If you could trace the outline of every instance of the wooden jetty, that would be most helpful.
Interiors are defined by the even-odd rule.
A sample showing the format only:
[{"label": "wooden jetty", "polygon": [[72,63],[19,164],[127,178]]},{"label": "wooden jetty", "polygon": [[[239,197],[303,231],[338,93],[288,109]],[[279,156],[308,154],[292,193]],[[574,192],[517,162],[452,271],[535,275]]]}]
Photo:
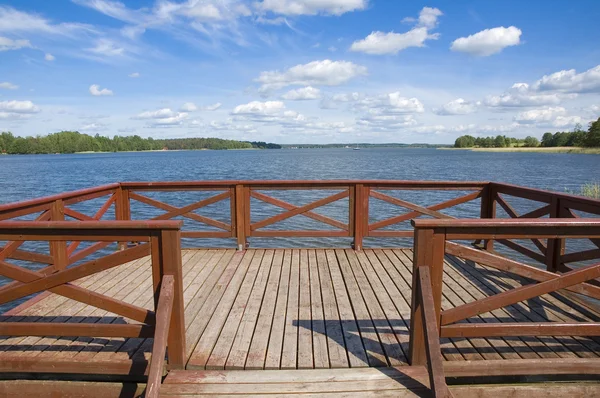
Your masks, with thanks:
[{"label": "wooden jetty", "polygon": [[[0,275],[13,281],[0,287],[0,304],[19,303],[0,317],[0,395],[5,396],[354,396],[467,396],[480,397],[519,396],[600,395],[600,305],[600,262],[600,201],[511,185],[483,182],[361,181],[222,181],[194,182],[120,183],[0,206]],[[312,236],[312,243],[335,238],[338,246],[298,248],[260,247],[261,239],[299,239]],[[413,239],[412,247],[377,247],[378,238]],[[204,238],[230,241],[232,248],[198,248]],[[303,222],[294,224],[298,217],[324,225],[319,229]],[[423,205],[406,199],[422,197]],[[331,203],[339,207],[318,211]],[[463,212],[474,218],[455,218]]]}]

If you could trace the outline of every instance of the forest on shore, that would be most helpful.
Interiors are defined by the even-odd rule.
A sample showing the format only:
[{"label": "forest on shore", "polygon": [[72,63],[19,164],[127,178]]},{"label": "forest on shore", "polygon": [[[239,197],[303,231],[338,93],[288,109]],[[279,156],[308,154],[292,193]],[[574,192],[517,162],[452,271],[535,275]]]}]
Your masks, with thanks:
[{"label": "forest on shore", "polygon": [[547,132],[542,136],[541,141],[535,137],[531,136],[521,139],[499,135],[495,137],[474,137],[469,135],[465,135],[457,138],[454,145],[455,148],[497,148],[520,147],[571,147],[594,148],[600,147],[600,119],[590,123],[587,131],[583,129],[581,125],[576,125],[572,131],[551,133]]},{"label": "forest on shore", "polygon": [[282,147],[274,143],[238,141],[215,138],[185,138],[163,139],[143,138],[137,135],[129,136],[116,136],[112,138],[98,135],[93,136],[73,131],[63,131],[45,136],[29,137],[14,136],[11,132],[0,132],[0,153],[11,154],[52,154],[59,153],[63,154],[82,152],[116,152],[162,150],[200,150],[207,149],[216,150],[239,149],[278,149]]}]

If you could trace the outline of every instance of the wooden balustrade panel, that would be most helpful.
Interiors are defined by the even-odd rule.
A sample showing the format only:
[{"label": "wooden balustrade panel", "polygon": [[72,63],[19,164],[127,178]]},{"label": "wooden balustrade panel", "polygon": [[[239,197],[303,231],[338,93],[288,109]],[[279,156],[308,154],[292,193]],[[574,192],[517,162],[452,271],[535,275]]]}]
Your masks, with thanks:
[{"label": "wooden balustrade panel", "polygon": [[165,187],[160,190],[158,188],[139,190],[128,190],[130,218],[136,220],[180,220],[184,222],[182,231],[184,238],[230,238],[236,236],[235,211],[234,190],[228,188],[204,189],[200,190],[183,188],[177,191],[172,188]]},{"label": "wooden balustrade panel", "polygon": [[354,231],[351,230],[351,220],[354,216],[350,207],[350,186],[339,189],[320,188],[299,190],[293,186],[288,189],[269,190],[249,188],[249,214],[247,218],[248,227],[247,232],[249,237],[278,237],[282,236],[297,237],[346,237],[353,236]]},{"label": "wooden balustrade panel", "polygon": [[467,190],[452,189],[444,190],[444,187],[439,187],[438,190],[429,189],[425,191],[410,189],[383,187],[370,187],[368,193],[369,199],[369,221],[366,237],[384,237],[411,238],[413,234],[410,220],[420,217],[444,219],[452,219],[462,217],[475,217],[479,215],[480,201],[482,190],[474,188]]}]

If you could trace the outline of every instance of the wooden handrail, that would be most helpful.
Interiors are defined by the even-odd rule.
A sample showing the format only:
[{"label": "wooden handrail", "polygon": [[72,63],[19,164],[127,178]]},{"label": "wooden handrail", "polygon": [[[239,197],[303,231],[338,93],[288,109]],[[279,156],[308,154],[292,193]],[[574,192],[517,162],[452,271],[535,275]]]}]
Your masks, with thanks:
[{"label": "wooden handrail", "polygon": [[[169,355],[169,366],[174,369],[183,368],[185,361],[185,333],[181,252],[181,221],[161,220],[157,221],[18,221],[0,222],[0,240],[8,240],[13,242],[34,241],[64,242],[69,241],[83,241],[100,242],[73,254],[79,261],[96,250],[86,250],[95,246],[103,247],[104,243],[135,240],[143,243],[90,260],[75,264],[72,257],[67,258],[73,266],[66,268],[57,266],[55,258],[53,264],[39,270],[32,270],[7,262],[5,258],[0,258],[0,275],[15,281],[0,288],[0,303],[10,302],[34,293],[48,291],[141,323],[126,324],[46,323],[25,323],[11,321],[9,313],[0,326],[1,335],[20,336],[125,337],[142,338],[155,336],[158,346],[168,339]],[[89,290],[72,282],[149,255],[151,259],[155,301],[155,310],[161,309],[159,313]],[[164,351],[152,356],[155,363],[161,355],[164,361]],[[6,246],[0,254],[13,247],[18,245],[13,243]],[[169,308],[165,316],[165,306]]]},{"label": "wooden handrail", "polygon": [[159,397],[162,375],[164,368],[164,360],[167,348],[168,334],[171,321],[172,309],[173,311],[175,281],[172,275],[164,275],[161,285],[156,313],[156,328],[154,336],[151,360],[145,397],[150,398]]},{"label": "wooden handrail", "polygon": [[430,274],[428,265],[417,266],[418,281],[415,287],[420,303],[420,314],[423,325],[426,355],[428,372],[431,390],[435,398],[452,397],[452,395],[448,389],[445,379],[442,358],[440,343],[440,335],[438,331]]},{"label": "wooden handrail", "polygon": [[53,203],[57,200],[69,201],[78,198],[84,198],[89,195],[101,192],[108,192],[116,189],[120,187],[119,182],[90,188],[66,192],[54,195],[29,200],[4,204],[0,204],[0,215],[4,213],[16,210],[40,205]]},{"label": "wooden handrail", "polygon": [[[550,272],[511,260],[494,253],[467,247],[449,240],[498,239],[535,239],[544,238],[555,239],[600,237],[600,219],[499,219],[457,220],[439,219],[413,220],[412,224],[415,228],[415,256],[413,272],[413,285],[417,291],[417,297],[414,293],[411,305],[410,355],[411,365],[424,365],[423,353],[427,352],[432,343],[428,336],[437,325],[440,337],[447,338],[537,336],[600,336],[600,322],[566,323],[502,323],[498,324],[476,323],[455,323],[468,318],[563,289],[569,290],[595,298],[600,298],[600,288],[589,282],[600,276],[600,262],[560,274]],[[442,285],[439,275],[443,274],[444,257],[446,253],[487,266],[529,278],[539,283],[527,284],[449,309],[441,311],[441,302],[435,298],[442,295]],[[415,278],[415,274],[431,275],[431,293],[434,316],[417,317],[418,311],[424,311],[424,305],[420,296],[425,289],[423,277]],[[588,252],[586,259],[594,253]],[[481,375],[490,375],[482,371]]]}]

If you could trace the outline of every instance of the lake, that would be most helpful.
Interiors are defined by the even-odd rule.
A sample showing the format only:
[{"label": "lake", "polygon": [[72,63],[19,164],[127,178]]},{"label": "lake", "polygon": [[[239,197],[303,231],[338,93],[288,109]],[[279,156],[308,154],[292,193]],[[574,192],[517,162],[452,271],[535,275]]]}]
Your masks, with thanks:
[{"label": "lake", "polygon": [[600,155],[524,153],[503,153],[407,148],[370,148],[357,151],[346,149],[250,150],[118,153],[51,155],[0,156],[0,204],[119,181],[147,181],[255,179],[368,179],[496,181],[558,191],[577,190],[582,184],[600,179]]}]

